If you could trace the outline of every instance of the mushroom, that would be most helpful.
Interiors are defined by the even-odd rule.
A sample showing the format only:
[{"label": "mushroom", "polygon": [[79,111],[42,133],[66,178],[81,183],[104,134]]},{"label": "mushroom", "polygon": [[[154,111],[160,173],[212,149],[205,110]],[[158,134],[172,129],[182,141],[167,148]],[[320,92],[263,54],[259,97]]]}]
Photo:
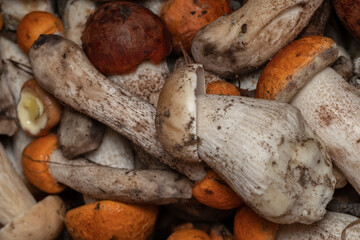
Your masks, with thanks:
[{"label": "mushroom", "polygon": [[10,1],[6,0],[0,0],[0,5],[4,24],[4,28],[12,30],[16,30],[19,23],[24,16],[29,13],[35,11],[40,11],[53,12],[52,3],[51,5],[51,0],[32,0],[30,5],[28,0],[14,0]]},{"label": "mushroom", "polygon": [[174,72],[166,82],[161,92],[158,103],[156,121],[157,135],[164,148],[176,159],[187,161],[200,159],[206,163],[225,180],[236,193],[259,214],[269,220],[281,223],[299,222],[310,223],[318,220],[324,215],[326,203],[330,201],[335,185],[330,159],[321,143],[307,125],[297,109],[288,104],[236,96],[204,95],[204,74],[202,66],[197,64],[191,64]]},{"label": "mushroom", "polygon": [[25,82],[21,90],[20,99],[17,105],[17,116],[21,127],[24,131],[33,136],[43,136],[48,134],[55,125],[59,124],[62,111],[61,106],[53,96],[43,90],[38,84],[35,79],[32,78]]},{"label": "mushroom", "polygon": [[147,102],[142,101],[125,90],[118,87],[96,70],[94,66],[90,63],[86,56],[76,44],[69,40],[57,35],[42,35],[29,51],[29,55],[34,75],[41,86],[58,99],[67,104],[76,110],[82,112],[95,119],[109,126],[162,162],[193,180],[197,181],[202,179],[206,173],[204,165],[200,163],[188,164],[176,161],[163,149],[161,144],[156,137],[155,122],[156,109]]},{"label": "mushroom", "polygon": [[9,162],[4,149],[0,143],[0,186],[1,192],[0,199],[1,203],[0,210],[0,223],[6,226],[0,229],[0,239],[29,239],[29,235],[33,239],[46,240],[55,239],[62,229],[63,225],[63,217],[65,214],[65,206],[62,200],[56,196],[49,196],[37,203],[31,194],[17,175]]},{"label": "mushroom", "polygon": [[164,22],[172,37],[172,42],[175,50],[178,54],[182,52],[180,45],[182,45],[186,52],[190,52],[192,40],[199,30],[220,17],[231,12],[231,9],[228,0],[205,0],[200,2],[191,0],[169,0],[164,3],[161,10],[160,17]]},{"label": "mushroom", "polygon": [[42,34],[59,34],[64,35],[64,29],[61,20],[51,13],[42,11],[33,11],[24,16],[21,20],[17,28],[17,42],[20,48],[27,54],[30,48],[37,38]]},{"label": "mushroom", "polygon": [[159,209],[157,206],[151,205],[133,205],[110,201],[100,201],[82,206],[71,210],[66,213],[66,226],[73,239],[85,239],[89,240],[110,239],[127,239],[146,240],[153,231],[156,222]]},{"label": "mushroom", "polygon": [[57,147],[56,135],[48,135],[44,137],[38,138],[29,144],[25,149],[23,153],[22,161],[24,172],[30,182],[42,190],[49,193],[54,193],[61,192],[64,188],[63,184],[79,192],[98,199],[105,199],[130,203],[144,203],[165,204],[179,201],[179,199],[186,199],[191,197],[191,182],[181,175],[169,170],[142,170],[122,169],[99,165],[88,161],[84,159],[69,160],[65,158]]},{"label": "mushroom", "polygon": [[359,16],[360,8],[360,2],[355,0],[333,0],[333,5],[336,12],[340,20],[349,32],[358,39],[360,40]]},{"label": "mushroom", "polygon": [[360,103],[359,92],[332,69],[327,66],[336,60],[337,56],[337,49],[335,43],[329,38],[317,36],[310,36],[296,41],[286,47],[277,55],[271,60],[262,73],[257,86],[257,97],[276,100],[290,103],[299,109],[311,128],[321,139],[324,143],[334,163],[346,177],[349,182],[360,193],[360,177],[358,173],[359,166],[358,162],[359,150],[358,145],[360,141],[359,116],[360,118]]},{"label": "mushroom", "polygon": [[0,135],[5,135],[12,136],[17,132],[18,128],[16,120],[16,110],[15,103],[7,82],[3,75],[0,78]]},{"label": "mushroom", "polygon": [[171,42],[170,35],[161,20],[149,10],[135,3],[127,2],[112,2],[102,6],[98,9],[89,17],[82,35],[82,44],[84,51],[97,69],[106,75],[123,89],[156,106],[158,95],[165,81],[169,74],[169,70],[167,64],[164,60],[171,52]]},{"label": "mushroom", "polygon": [[104,137],[106,127],[102,124],[95,120],[87,116],[69,108],[70,107],[65,107],[61,117],[60,125],[57,131],[57,136],[61,150],[65,157],[69,159],[72,159],[79,156],[97,149],[101,143]]},{"label": "mushroom", "polygon": [[199,31],[193,40],[191,50],[193,56],[196,62],[204,65],[205,69],[225,77],[247,72],[255,69],[259,67],[297,36],[308,23],[311,17],[323,1],[321,0],[303,0],[299,1],[291,0],[251,0],[239,9],[228,15],[219,18]]},{"label": "mushroom", "polygon": [[347,214],[330,212],[328,211],[322,220],[311,225],[297,224],[280,225],[275,240],[297,240],[310,239],[314,240],[333,239],[360,239],[360,228],[357,223],[358,222],[358,218]]},{"label": "mushroom", "polygon": [[181,229],[172,233],[167,239],[168,240],[189,240],[194,239],[207,240],[211,240],[210,236],[205,232],[201,230],[195,229]]}]

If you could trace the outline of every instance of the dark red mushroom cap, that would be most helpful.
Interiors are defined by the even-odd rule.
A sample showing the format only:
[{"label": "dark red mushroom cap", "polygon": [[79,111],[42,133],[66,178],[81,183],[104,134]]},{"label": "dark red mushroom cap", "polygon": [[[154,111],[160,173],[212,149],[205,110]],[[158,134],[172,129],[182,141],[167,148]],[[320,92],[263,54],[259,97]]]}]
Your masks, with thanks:
[{"label": "dark red mushroom cap", "polygon": [[171,37],[161,19],[154,14],[149,10],[135,3],[119,1],[120,2],[111,2],[100,7],[88,20],[82,36],[82,42],[84,51],[97,69],[103,73],[111,75],[116,74],[124,74],[132,72],[136,70],[138,65],[147,60],[155,64],[157,64],[164,60],[170,53],[172,49],[171,44]]}]

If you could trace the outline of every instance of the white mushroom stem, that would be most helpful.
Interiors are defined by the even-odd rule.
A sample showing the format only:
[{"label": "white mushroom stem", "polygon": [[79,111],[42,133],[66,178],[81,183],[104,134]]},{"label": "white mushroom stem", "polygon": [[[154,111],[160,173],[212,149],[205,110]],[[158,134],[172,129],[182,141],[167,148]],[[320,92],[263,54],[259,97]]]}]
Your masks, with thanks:
[{"label": "white mushroom stem", "polygon": [[[342,239],[351,240],[360,239],[360,225],[355,222],[359,220],[358,218],[350,215],[339,213],[327,212],[323,219],[315,223],[310,225],[298,224],[280,225],[277,231],[277,234],[275,240],[303,240],[307,239],[316,240],[344,240]],[[341,237],[343,233],[345,238]]]},{"label": "white mushroom stem", "polygon": [[198,155],[228,183],[237,194],[258,213],[273,222],[282,223],[302,222],[308,224],[320,220],[325,213],[326,204],[331,200],[335,184],[335,179],[332,173],[332,168],[330,159],[321,143],[317,139],[301,116],[299,111],[287,104],[276,102],[242,97],[205,95],[197,97],[197,117]]},{"label": "white mushroom stem", "polygon": [[115,168],[134,169],[134,158],[133,149],[131,144],[128,139],[125,138],[115,131],[108,127],[105,132],[105,134],[101,144],[96,150],[86,154],[84,157],[88,160],[101,165],[108,166]]},{"label": "white mushroom stem", "polygon": [[134,73],[123,75],[116,75],[108,76],[108,78],[116,84],[122,89],[126,90],[132,94],[149,103],[156,107],[159,95],[164,83],[169,76],[170,72],[166,61],[156,65],[150,62],[145,62],[139,65],[137,69]]},{"label": "white mushroom stem", "polygon": [[360,155],[360,95],[358,91],[350,85],[339,75],[332,68],[326,68],[315,75],[295,96],[291,103],[293,105],[300,109],[301,113],[314,131],[324,142],[333,160],[333,162],[343,173],[359,194],[360,192],[360,177],[359,173],[360,167],[358,159]]},{"label": "white mushroom stem", "polygon": [[88,17],[95,11],[96,5],[95,1],[85,0],[68,0],[64,11],[64,15],[62,18],[64,26],[66,39],[67,38],[73,41],[81,47],[82,45],[81,37]]},{"label": "white mushroom stem", "polygon": [[13,219],[29,210],[36,202],[35,200],[15,171],[9,161],[2,144],[0,144],[0,202],[0,223],[4,225],[8,224]]},{"label": "white mushroom stem", "polygon": [[203,64],[205,69],[220,75],[225,76],[247,72],[257,68],[263,64],[297,36],[308,23],[313,14],[323,1],[321,0],[249,0],[244,6],[230,14],[219,18],[202,29],[198,32],[192,42],[191,52],[196,62]]},{"label": "white mushroom stem", "polygon": [[28,0],[0,0],[0,4],[5,28],[8,29],[12,30],[16,30],[19,23],[24,16],[29,13],[35,11],[44,11],[53,13],[52,5],[51,4],[51,0],[31,0],[30,4]]},{"label": "white mushroom stem", "polygon": [[56,180],[68,186],[77,191],[95,198],[102,199],[133,203],[144,203],[165,204],[179,201],[179,199],[187,199],[192,197],[191,187],[191,182],[186,178],[170,170],[134,170],[113,168],[92,163],[84,159],[69,160],[64,157],[60,150],[55,150],[50,158],[50,171]]},{"label": "white mushroom stem", "polygon": [[35,43],[29,51],[29,55],[34,75],[41,86],[61,101],[99,121],[109,126],[149,153],[162,162],[182,173],[191,179],[196,181],[200,180],[205,176],[206,172],[202,163],[187,164],[174,160],[163,148],[156,135],[155,124],[155,118],[156,110],[152,105],[134,96],[127,91],[116,86],[108,79],[95,69],[84,53],[75,43],[60,36],[54,35],[42,35]]}]

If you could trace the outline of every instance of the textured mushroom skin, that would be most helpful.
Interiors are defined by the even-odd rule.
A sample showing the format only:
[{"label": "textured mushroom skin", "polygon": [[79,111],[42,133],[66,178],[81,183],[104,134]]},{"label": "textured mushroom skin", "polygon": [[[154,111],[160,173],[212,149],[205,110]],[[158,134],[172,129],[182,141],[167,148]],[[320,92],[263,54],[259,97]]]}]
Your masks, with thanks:
[{"label": "textured mushroom skin", "polygon": [[123,74],[135,71],[138,65],[147,60],[155,64],[159,64],[171,51],[171,42],[170,35],[166,29],[160,18],[155,15],[149,10],[135,3],[127,2],[113,2],[104,5],[95,12],[88,20],[82,36],[82,42],[84,51],[98,70],[105,74]]},{"label": "textured mushroom skin", "polygon": [[336,12],[339,18],[343,24],[353,36],[360,40],[360,2],[357,0],[333,0],[333,4]]},{"label": "textured mushroom skin", "polygon": [[231,96],[223,96],[207,95],[197,97],[197,120],[198,152],[199,157],[220,175],[241,198],[259,214],[269,220],[278,223],[287,223],[299,222],[309,224],[321,219],[325,213],[325,207],[332,197],[335,185],[335,179],[332,172],[331,160],[322,144],[309,128],[298,110],[288,104],[272,101]]},{"label": "textured mushroom skin", "polygon": [[224,17],[219,18],[198,32],[193,40],[191,51],[196,62],[203,64],[205,69],[223,76],[229,76],[240,73],[248,72],[260,66],[296,37],[308,23],[312,15],[321,4],[323,0],[252,0],[236,11]]}]

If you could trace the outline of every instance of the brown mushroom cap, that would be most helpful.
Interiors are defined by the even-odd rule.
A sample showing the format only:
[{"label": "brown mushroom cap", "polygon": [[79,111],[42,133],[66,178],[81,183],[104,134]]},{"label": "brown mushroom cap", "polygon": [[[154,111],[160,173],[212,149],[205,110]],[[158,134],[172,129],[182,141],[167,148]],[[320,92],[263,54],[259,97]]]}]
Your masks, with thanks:
[{"label": "brown mushroom cap", "polygon": [[333,5],[336,12],[340,20],[350,33],[358,39],[360,40],[360,1],[358,0],[333,0]]},{"label": "brown mushroom cap", "polygon": [[160,18],[147,9],[133,2],[111,2],[100,7],[88,20],[82,36],[82,42],[84,51],[96,68],[103,73],[111,75],[129,73],[135,71],[138,65],[147,60],[155,64],[161,63],[171,52],[171,37]]},{"label": "brown mushroom cap", "polygon": [[310,36],[295,41],[281,50],[267,65],[263,71],[258,81],[256,92],[256,97],[259,98],[289,102],[297,92],[300,89],[318,72],[335,61],[338,54],[338,50],[334,41],[330,38],[319,36]]},{"label": "brown mushroom cap", "polygon": [[[202,80],[205,81],[204,73],[201,65],[197,64],[189,64],[173,72],[173,73],[166,82],[160,94],[157,108],[156,123],[157,135],[165,150],[169,152],[174,158],[192,162],[200,161],[197,155],[196,118],[196,101],[197,81],[202,76]],[[201,92],[205,94],[205,84]]]},{"label": "brown mushroom cap", "polygon": [[63,219],[66,211],[64,202],[57,196],[47,196],[46,198],[39,202],[35,205],[28,211],[14,219],[0,230],[0,239],[24,240],[25,239],[55,239],[60,233],[63,227]]}]

